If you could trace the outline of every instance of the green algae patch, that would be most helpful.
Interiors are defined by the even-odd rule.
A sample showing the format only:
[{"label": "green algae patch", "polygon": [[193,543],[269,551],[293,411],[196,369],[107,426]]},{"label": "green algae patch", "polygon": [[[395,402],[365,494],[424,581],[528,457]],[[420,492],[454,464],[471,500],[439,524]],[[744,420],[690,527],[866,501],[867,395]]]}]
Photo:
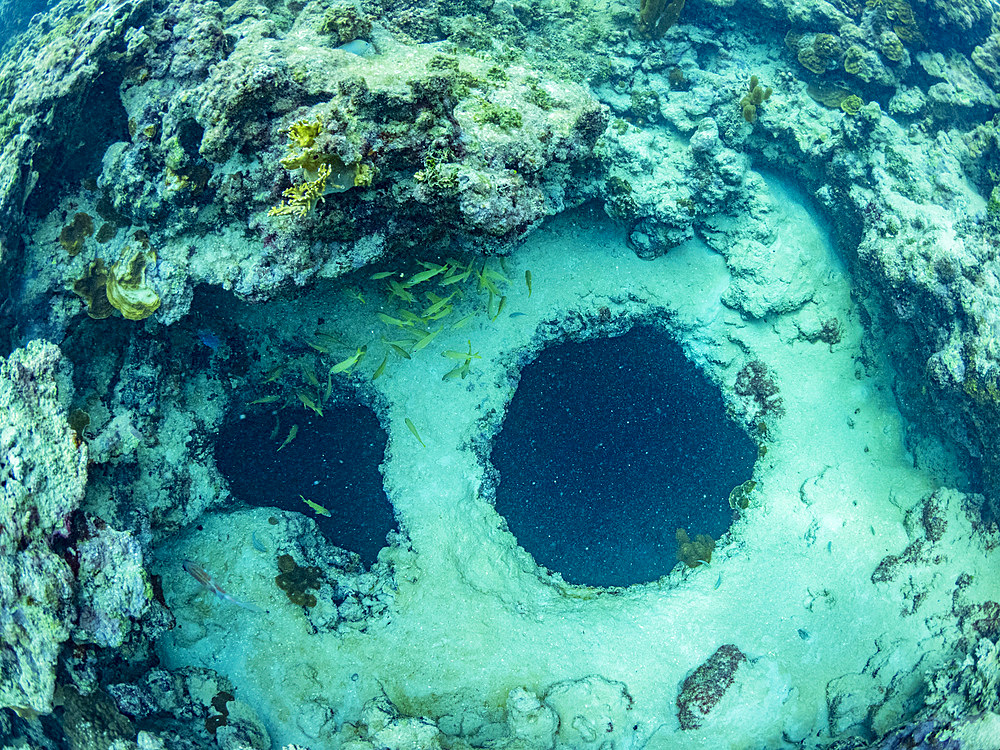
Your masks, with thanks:
[{"label": "green algae patch", "polygon": [[114,309],[108,299],[106,291],[107,273],[103,260],[98,258],[89,265],[85,274],[73,284],[73,291],[85,301],[87,308],[87,314],[94,319],[103,319],[108,317],[112,314]]},{"label": "green algae patch", "polygon": [[316,606],[317,602],[315,595],[309,593],[309,589],[318,589],[321,581],[321,570],[314,566],[299,566],[290,555],[284,554],[277,557],[279,573],[275,578],[275,582],[279,589],[285,592],[291,602],[299,606],[310,608]]},{"label": "green algae patch", "polygon": [[715,541],[708,534],[697,534],[692,541],[684,528],[678,528],[676,532],[676,539],[678,547],[676,558],[692,569],[704,564],[710,564],[712,553],[715,547]]},{"label": "green algae patch", "polygon": [[71,223],[61,229],[58,241],[71,257],[77,255],[83,247],[86,238],[94,234],[94,222],[90,215],[80,212],[75,215]]}]

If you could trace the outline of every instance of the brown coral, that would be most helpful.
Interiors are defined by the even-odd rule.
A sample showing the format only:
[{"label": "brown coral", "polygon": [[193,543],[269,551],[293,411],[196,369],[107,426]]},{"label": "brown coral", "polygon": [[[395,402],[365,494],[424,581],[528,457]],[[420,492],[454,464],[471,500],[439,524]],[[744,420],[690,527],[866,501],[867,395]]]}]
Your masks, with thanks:
[{"label": "brown coral", "polygon": [[640,0],[639,27],[641,32],[646,36],[653,39],[659,39],[672,26],[676,23],[685,4],[685,0],[672,0],[668,3],[664,0]]},{"label": "brown coral", "polygon": [[76,214],[70,224],[62,228],[59,237],[59,242],[71,257],[78,254],[82,248],[86,239],[94,233],[94,222],[90,215],[81,212]]}]

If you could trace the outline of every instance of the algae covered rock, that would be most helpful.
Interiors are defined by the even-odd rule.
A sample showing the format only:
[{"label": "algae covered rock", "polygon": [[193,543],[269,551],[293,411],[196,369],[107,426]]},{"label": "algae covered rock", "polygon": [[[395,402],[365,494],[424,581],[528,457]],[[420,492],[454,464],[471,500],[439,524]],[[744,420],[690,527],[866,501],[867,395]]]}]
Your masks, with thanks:
[{"label": "algae covered rock", "polygon": [[68,423],[69,368],[56,345],[35,341],[0,362],[0,581],[0,640],[5,644],[0,671],[0,706],[44,714],[52,710],[56,660],[63,642],[68,638],[75,613],[73,601],[74,577],[71,566],[57,551],[58,540],[68,534],[70,515],[82,501],[86,479],[87,451]]}]

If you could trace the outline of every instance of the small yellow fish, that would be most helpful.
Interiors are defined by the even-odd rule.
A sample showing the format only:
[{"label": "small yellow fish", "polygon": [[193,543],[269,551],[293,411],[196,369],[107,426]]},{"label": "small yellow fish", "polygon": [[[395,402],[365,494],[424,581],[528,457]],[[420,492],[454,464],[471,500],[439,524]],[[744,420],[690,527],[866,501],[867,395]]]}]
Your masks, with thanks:
[{"label": "small yellow fish", "polygon": [[453,323],[451,327],[452,329],[456,329],[460,328],[464,326],[471,320],[475,317],[474,313],[467,315]]},{"label": "small yellow fish", "polygon": [[293,424],[289,431],[289,432],[283,443],[279,446],[278,450],[279,452],[291,442],[296,437],[298,430],[298,424]]},{"label": "small yellow fish", "polygon": [[401,346],[397,344],[392,342],[388,342],[391,348],[400,356],[408,360],[411,359],[411,355]]},{"label": "small yellow fish", "polygon": [[528,297],[530,298],[532,291],[532,275],[530,270],[525,270],[525,280],[528,292]]},{"label": "small yellow fish", "polygon": [[265,383],[270,383],[275,381],[279,379],[283,372],[284,367],[279,365],[274,368],[270,371],[262,382]]},{"label": "small yellow fish", "polygon": [[402,320],[409,325],[423,325],[424,321],[422,317],[408,310],[401,309],[397,311]]},{"label": "small yellow fish", "polygon": [[463,272],[447,276],[439,282],[441,286],[445,286],[465,281],[472,273],[471,264],[470,267],[466,268]]},{"label": "small yellow fish", "polygon": [[400,319],[389,316],[383,313],[378,313],[377,316],[383,322],[388,325],[404,328],[410,326],[411,324]]},{"label": "small yellow fish", "polygon": [[479,281],[478,289],[480,290],[484,287],[492,294],[499,296],[499,290],[492,280],[488,275],[488,269],[484,266],[483,271],[478,275]]},{"label": "small yellow fish", "polygon": [[307,505],[315,512],[320,515],[331,517],[331,512],[321,505],[315,502],[305,498],[300,493],[300,497],[306,505]]},{"label": "small yellow fish", "polygon": [[315,331],[316,336],[324,338],[332,342],[337,345],[349,348],[349,345],[344,342],[340,337],[334,334],[320,330]]},{"label": "small yellow fish", "polygon": [[321,402],[323,405],[327,402],[332,394],[333,386],[332,372],[328,372],[328,376],[326,384],[322,395]]},{"label": "small yellow fish", "polygon": [[477,352],[476,354],[472,352],[471,340],[468,340],[469,347],[468,352],[460,352],[452,350],[447,350],[442,352],[442,356],[452,359],[463,361],[474,359],[481,359],[481,355]]},{"label": "small yellow fish", "polygon": [[298,397],[305,407],[310,409],[315,412],[318,416],[322,417],[323,415],[322,408],[316,404],[312,397],[304,391],[298,391],[297,394]]},{"label": "small yellow fish", "polygon": [[421,438],[413,422],[408,417],[404,420],[406,425],[415,438],[417,439],[421,446],[426,448],[425,444]]},{"label": "small yellow fish", "polygon": [[380,365],[376,369],[372,376],[371,380],[373,381],[379,378],[384,372],[387,365],[388,359],[388,355],[386,355]]},{"label": "small yellow fish", "polygon": [[320,384],[316,373],[309,365],[303,365],[302,368],[305,379],[311,385],[318,388]]},{"label": "small yellow fish", "polygon": [[505,306],[507,298],[506,296],[502,296],[499,302],[496,314],[493,316],[492,320],[496,320],[500,315]]},{"label": "small yellow fish", "polygon": [[450,304],[445,306],[433,314],[427,316],[426,319],[428,321],[436,321],[441,319],[449,315],[454,311],[454,307]]},{"label": "small yellow fish", "polygon": [[425,309],[421,314],[424,317],[430,316],[439,311],[448,304],[450,300],[458,293],[454,292],[447,297],[442,298],[429,292],[426,295],[428,299],[432,304]]},{"label": "small yellow fish", "polygon": [[431,343],[431,342],[443,329],[443,324],[435,331],[426,333],[413,347],[414,352],[421,350]]},{"label": "small yellow fish", "polygon": [[415,301],[415,296],[402,285],[394,279],[390,279],[389,284],[391,295],[399,297],[404,301],[408,303],[411,303]]},{"label": "small yellow fish", "polygon": [[361,361],[366,351],[367,347],[366,346],[357,348],[356,353],[350,357],[334,365],[331,369],[331,373],[338,373],[348,370]]},{"label": "small yellow fish", "polygon": [[431,264],[427,264],[433,266],[427,270],[416,273],[404,282],[404,287],[409,288],[428,280],[448,269],[447,265],[434,266]]},{"label": "small yellow fish", "polygon": [[275,402],[279,400],[281,396],[275,395],[269,395],[254,400],[250,402],[250,405],[263,404],[270,404]]},{"label": "small yellow fish", "polygon": [[387,278],[396,275],[396,271],[386,271],[384,272],[380,272],[373,274],[369,277],[372,280],[379,280]]},{"label": "small yellow fish", "polygon": [[503,274],[492,269],[484,267],[484,273],[487,277],[491,279],[495,279],[504,283],[509,284],[510,280]]},{"label": "small yellow fish", "polygon": [[330,353],[330,349],[322,345],[311,342],[307,342],[307,345],[319,352],[323,354]]}]

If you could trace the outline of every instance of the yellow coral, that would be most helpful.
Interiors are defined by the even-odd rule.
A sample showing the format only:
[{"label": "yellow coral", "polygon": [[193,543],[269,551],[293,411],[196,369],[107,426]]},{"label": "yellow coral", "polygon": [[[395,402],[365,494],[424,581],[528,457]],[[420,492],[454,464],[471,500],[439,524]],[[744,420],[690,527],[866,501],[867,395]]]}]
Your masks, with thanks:
[{"label": "yellow coral", "polygon": [[109,317],[114,309],[118,309],[126,319],[141,320],[152,314],[160,305],[161,301],[155,290],[147,281],[145,271],[148,262],[155,262],[155,253],[138,251],[126,263],[118,262],[107,268],[99,257],[90,264],[85,275],[74,283],[72,290],[87,302],[87,312],[90,317],[100,319]]},{"label": "yellow coral", "polygon": [[155,262],[156,254],[139,251],[126,263],[117,262],[108,271],[106,283],[107,298],[111,305],[120,311],[125,318],[132,320],[140,320],[150,316],[160,305],[161,300],[154,289],[146,280],[146,267],[148,262]]},{"label": "yellow coral", "polygon": [[849,115],[856,115],[864,104],[864,101],[858,96],[853,94],[844,98],[839,105],[844,112]]},{"label": "yellow coral", "polygon": [[331,167],[327,164],[321,164],[316,171],[316,179],[288,187],[283,193],[283,200],[279,205],[270,209],[268,214],[272,216],[283,215],[294,215],[303,218],[315,205],[320,200],[326,189],[326,183],[331,174]]},{"label": "yellow coral", "polygon": [[663,36],[666,31],[677,22],[686,0],[640,0],[639,27],[643,34],[650,38],[657,39]]},{"label": "yellow coral", "polygon": [[712,553],[715,547],[715,541],[707,534],[697,534],[692,542],[685,529],[679,527],[676,531],[677,551],[677,558],[691,568],[697,567],[703,564],[710,564]]},{"label": "yellow coral", "polygon": [[294,147],[303,150],[310,148],[314,145],[316,139],[322,130],[323,124],[321,118],[317,115],[314,121],[301,120],[294,123],[290,126],[287,132],[288,138],[290,142],[290,148]]}]

